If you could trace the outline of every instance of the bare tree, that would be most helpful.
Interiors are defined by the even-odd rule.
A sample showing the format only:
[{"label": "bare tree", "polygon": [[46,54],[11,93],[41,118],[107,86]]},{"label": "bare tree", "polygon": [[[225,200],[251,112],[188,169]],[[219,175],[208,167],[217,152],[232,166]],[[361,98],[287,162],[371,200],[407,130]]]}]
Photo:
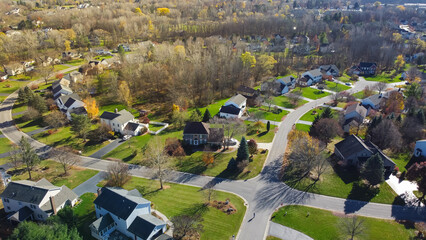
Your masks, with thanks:
[{"label": "bare tree", "polygon": [[43,118],[43,121],[51,127],[56,129],[61,127],[65,125],[68,121],[64,114],[61,112],[57,110],[56,110],[51,113]]},{"label": "bare tree", "polygon": [[233,138],[234,136],[245,133],[246,129],[246,126],[243,121],[242,121],[238,119],[227,119],[215,117],[210,121],[215,124],[220,124],[224,130],[225,138],[225,145],[228,149],[229,148],[230,142],[229,140]]},{"label": "bare tree", "polygon": [[337,105],[337,104],[340,100],[341,102],[343,98],[343,94],[342,92],[338,92],[332,95],[332,99],[335,105]]},{"label": "bare tree", "polygon": [[322,152],[316,156],[314,166],[312,171],[316,174],[315,182],[320,180],[321,175],[325,173],[329,170],[330,166],[328,162],[326,155]]},{"label": "bare tree", "polygon": [[378,82],[378,83],[374,85],[374,88],[380,93],[387,88],[387,84],[384,82]]},{"label": "bare tree", "polygon": [[37,70],[37,71],[42,79],[45,81],[46,85],[48,84],[48,81],[52,74],[54,69],[53,66],[49,66],[49,65],[47,66],[39,66]]},{"label": "bare tree", "polygon": [[19,150],[18,146],[14,145],[13,146],[11,152],[12,153],[9,157],[9,161],[15,169],[19,168],[23,163],[23,162],[19,154],[17,154]]},{"label": "bare tree", "polygon": [[111,163],[108,167],[106,177],[107,182],[108,180],[108,185],[113,186],[121,187],[122,186],[128,181],[130,177],[129,173],[129,169],[128,165],[122,162],[118,162],[114,163]]},{"label": "bare tree", "polygon": [[164,149],[164,144],[159,140],[162,138],[156,137],[155,137],[153,141],[151,141],[145,151],[145,152],[147,159],[148,165],[149,165],[154,168],[156,172],[160,182],[160,189],[163,189],[163,185],[164,171],[169,167],[170,163],[170,158]]},{"label": "bare tree", "polygon": [[289,99],[291,104],[295,106],[297,106],[299,102],[300,101],[302,96],[301,91],[296,91],[291,93],[290,92],[287,96]]},{"label": "bare tree", "polygon": [[374,128],[372,129],[371,134],[371,141],[374,143],[383,150],[389,148],[393,150],[395,150],[401,147],[402,139],[401,133],[399,131],[397,127],[393,122],[393,121],[388,119],[384,119]]},{"label": "bare tree", "polygon": [[273,102],[273,100],[272,96],[268,94],[269,95],[265,96],[264,102],[268,105],[268,111],[270,111],[271,106]]},{"label": "bare tree", "polygon": [[204,189],[203,188],[203,193],[206,200],[206,204],[209,205],[214,197],[215,197],[216,193],[214,189],[214,186],[209,186]]},{"label": "bare tree", "polygon": [[49,154],[51,158],[52,158],[57,161],[62,165],[64,171],[64,175],[67,175],[69,169],[80,161],[80,156],[77,155],[72,153],[72,150],[68,147],[61,147],[59,148],[55,148],[51,150]]},{"label": "bare tree", "polygon": [[352,217],[344,218],[338,223],[338,228],[342,230],[342,233],[345,237],[350,236],[350,240],[353,240],[354,238],[363,234],[365,230],[364,224],[364,220],[359,218],[356,216]]},{"label": "bare tree", "polygon": [[179,215],[172,218],[171,221],[172,221],[174,226],[173,237],[178,240],[183,239],[184,239],[184,237],[189,235],[193,235],[199,232],[203,231],[203,226],[201,222],[203,222],[203,219],[200,214],[196,214],[192,215]]}]

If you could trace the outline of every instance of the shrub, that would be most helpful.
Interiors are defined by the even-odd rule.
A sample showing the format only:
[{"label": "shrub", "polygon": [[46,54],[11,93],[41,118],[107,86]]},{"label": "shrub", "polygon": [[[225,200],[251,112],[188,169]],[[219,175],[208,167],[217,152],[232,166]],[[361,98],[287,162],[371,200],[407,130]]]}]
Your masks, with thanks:
[{"label": "shrub", "polygon": [[33,120],[39,118],[41,116],[39,112],[35,109],[31,107],[28,108],[28,109],[22,117],[22,120],[25,122]]},{"label": "shrub", "polygon": [[39,88],[40,87],[36,84],[32,84],[30,87],[31,90],[35,90]]}]

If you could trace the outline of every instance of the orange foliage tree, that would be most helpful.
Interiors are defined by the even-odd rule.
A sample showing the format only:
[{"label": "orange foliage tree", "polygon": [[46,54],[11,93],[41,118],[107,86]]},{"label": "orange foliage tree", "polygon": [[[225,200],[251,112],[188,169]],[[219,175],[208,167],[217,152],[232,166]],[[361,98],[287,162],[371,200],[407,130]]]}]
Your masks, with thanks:
[{"label": "orange foliage tree", "polygon": [[85,105],[87,113],[88,113],[88,117],[91,119],[95,118],[98,114],[99,112],[99,108],[97,104],[96,99],[90,97],[83,100],[83,101]]},{"label": "orange foliage tree", "polygon": [[202,159],[203,161],[206,165],[207,166],[214,163],[214,156],[210,153],[204,153]]}]

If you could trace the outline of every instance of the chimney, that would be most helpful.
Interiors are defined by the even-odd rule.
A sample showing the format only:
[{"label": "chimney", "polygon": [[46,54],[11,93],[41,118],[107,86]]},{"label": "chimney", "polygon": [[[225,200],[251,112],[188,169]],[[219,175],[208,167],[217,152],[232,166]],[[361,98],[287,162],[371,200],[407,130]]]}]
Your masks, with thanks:
[{"label": "chimney", "polygon": [[118,113],[118,109],[116,107],[114,111],[116,113]]},{"label": "chimney", "polygon": [[57,213],[57,212],[54,202],[54,196],[51,196],[50,199],[51,206],[53,211],[53,214],[56,215]]},{"label": "chimney", "polygon": [[99,188],[98,187],[97,192],[98,197],[100,195],[102,191],[101,188]]}]

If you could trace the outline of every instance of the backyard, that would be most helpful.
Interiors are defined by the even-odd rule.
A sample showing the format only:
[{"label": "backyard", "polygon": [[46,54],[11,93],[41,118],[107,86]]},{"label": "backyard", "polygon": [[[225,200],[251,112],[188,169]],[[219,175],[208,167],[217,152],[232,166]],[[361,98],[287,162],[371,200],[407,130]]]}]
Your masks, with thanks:
[{"label": "backyard", "polygon": [[[327,96],[331,94],[330,93],[321,91],[321,90],[316,89],[309,87],[305,87],[301,89],[302,93],[302,96],[306,98],[312,99],[314,100],[322,98]],[[300,91],[300,89],[298,88],[291,91],[294,92]]]},{"label": "backyard", "polygon": [[[343,213],[335,212],[309,207],[294,205],[289,205],[281,208],[273,214],[272,221],[299,231],[317,240],[342,239],[348,239],[348,237],[343,236],[344,232],[340,225],[344,218],[348,217]],[[415,228],[413,226],[401,224],[393,220],[388,220],[364,217],[358,217],[364,221],[363,226],[365,229],[364,234],[355,238],[359,240],[364,239],[387,239],[400,240],[411,239],[414,235]]]}]

